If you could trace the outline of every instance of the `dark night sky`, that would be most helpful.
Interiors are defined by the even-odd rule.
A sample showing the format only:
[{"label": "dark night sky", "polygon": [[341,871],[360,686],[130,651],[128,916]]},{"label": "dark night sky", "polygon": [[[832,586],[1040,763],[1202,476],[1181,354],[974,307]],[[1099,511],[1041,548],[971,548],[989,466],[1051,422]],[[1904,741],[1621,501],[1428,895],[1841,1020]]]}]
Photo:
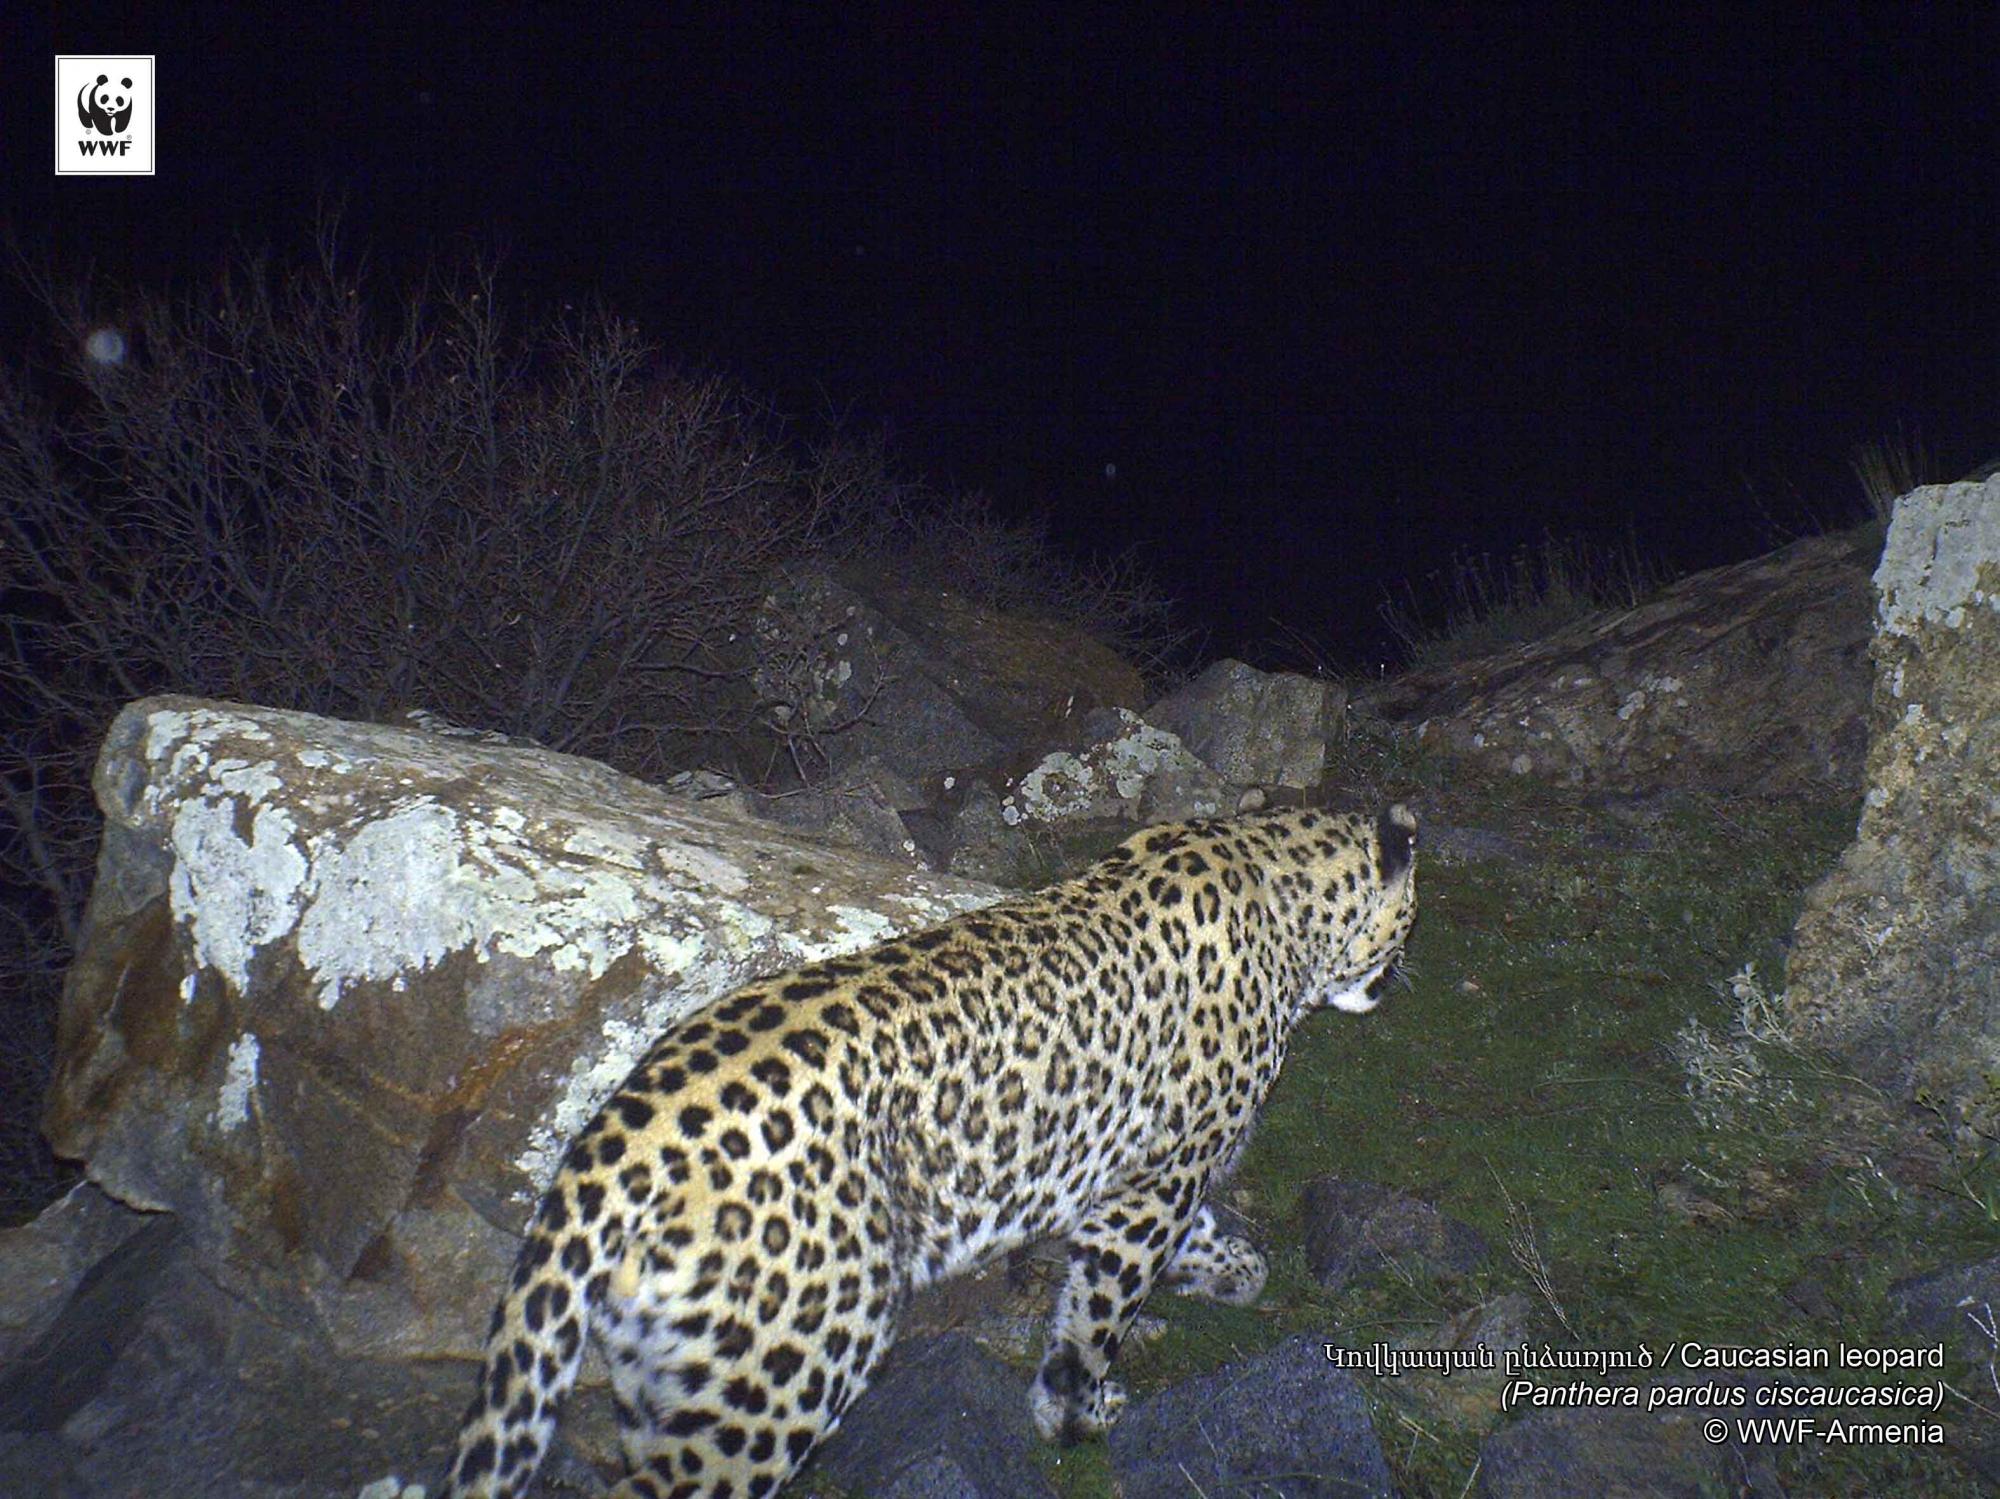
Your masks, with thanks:
[{"label": "dark night sky", "polygon": [[[129,5],[109,1],[1,20],[7,224],[120,273],[157,281],[214,265],[236,239],[301,245],[319,199],[344,194],[351,224],[391,264],[464,234],[503,245],[517,298],[597,290],[679,356],[727,368],[798,416],[842,406],[862,428],[885,423],[908,466],[1014,507],[1046,506],[1065,545],[1110,552],[1136,544],[1221,650],[1254,648],[1281,619],[1354,661],[1379,651],[1376,606],[1386,583],[1422,576],[1459,549],[1503,551],[1550,530],[1625,535],[1678,566],[1712,565],[1852,513],[1851,446],[1904,426],[1959,469],[2000,453],[2000,7],[1297,7],[1283,21],[1237,6],[1193,10],[990,7],[988,22],[938,21],[951,7]],[[150,180],[57,180],[48,172],[51,55],[111,50],[157,53],[160,174]]]}]

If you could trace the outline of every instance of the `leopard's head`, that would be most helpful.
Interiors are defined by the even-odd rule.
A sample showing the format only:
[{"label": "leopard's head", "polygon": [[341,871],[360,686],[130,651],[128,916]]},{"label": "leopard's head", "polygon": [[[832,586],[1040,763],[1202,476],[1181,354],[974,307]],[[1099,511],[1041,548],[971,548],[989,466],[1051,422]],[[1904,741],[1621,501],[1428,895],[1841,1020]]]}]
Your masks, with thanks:
[{"label": "leopard's head", "polygon": [[1322,854],[1316,873],[1321,890],[1323,964],[1306,1002],[1363,1014],[1377,1005],[1399,962],[1416,914],[1415,855],[1417,820],[1406,806],[1395,803],[1371,821],[1363,817],[1348,819],[1353,839]]}]

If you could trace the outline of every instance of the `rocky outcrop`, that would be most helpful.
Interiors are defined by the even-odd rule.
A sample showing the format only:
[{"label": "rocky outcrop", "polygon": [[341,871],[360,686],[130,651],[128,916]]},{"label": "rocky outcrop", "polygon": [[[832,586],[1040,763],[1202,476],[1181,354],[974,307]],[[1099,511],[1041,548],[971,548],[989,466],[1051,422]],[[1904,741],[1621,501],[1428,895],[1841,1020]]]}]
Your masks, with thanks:
[{"label": "rocky outcrop", "polygon": [[17,1358],[47,1330],[88,1271],[147,1223],[150,1216],[119,1204],[90,1183],[82,1182],[28,1223],[0,1230],[0,1323],[0,1366]]},{"label": "rocky outcrop", "polygon": [[158,1214],[91,1271],[40,1344],[0,1373],[0,1495],[56,1499],[279,1499],[422,1499],[395,1474],[423,1483],[442,1471],[453,1424],[471,1385],[465,1366],[454,1361],[349,1359],[332,1352],[307,1324],[259,1315],[216,1285],[172,1214]]},{"label": "rocky outcrop", "polygon": [[1875,579],[1877,598],[1867,791],[1855,842],[1833,872],[1812,891],[1797,927],[1784,996],[1788,1017],[1803,1035],[1849,1056],[1873,1080],[1906,1097],[1922,1095],[1960,1124],[1988,1134],[2000,1124],[2000,478],[1917,489],[1898,501]]},{"label": "rocky outcrop", "polygon": [[[1897,1330],[1914,1345],[1945,1344],[1952,1355],[1986,1376],[1989,1385],[2000,1381],[2000,1284],[2000,1255],[1978,1261],[1947,1266],[1891,1284],[1886,1295]],[[1991,1435],[2000,1442],[2000,1430]]]},{"label": "rocky outcrop", "polygon": [[897,861],[932,866],[933,859],[913,834],[911,821],[931,810],[922,795],[877,758],[869,757],[835,771],[818,783],[771,794],[747,793],[747,809],[758,818],[873,852]]},{"label": "rocky outcrop", "polygon": [[1774,794],[1813,788],[1859,791],[1865,745],[1871,598],[1867,579],[1877,553],[1873,529],[1807,539],[1746,563],[1690,575],[1631,610],[1588,617],[1542,639],[1491,657],[1398,677],[1357,700],[1388,718],[1421,726],[1422,739],[1499,770],[1634,792],[1671,785]]},{"label": "rocky outcrop", "polygon": [[274,1313],[310,1309],[343,1354],[473,1354],[532,1204],[571,1135],[667,1024],[755,975],[858,947],[989,900],[993,891],[805,840],[710,804],[669,796],[589,762],[543,751],[187,699],[134,703],[113,724],[95,778],[107,829],[84,937],[65,993],[46,1131],[106,1194],[136,1208],[172,1210],[201,1269]]}]

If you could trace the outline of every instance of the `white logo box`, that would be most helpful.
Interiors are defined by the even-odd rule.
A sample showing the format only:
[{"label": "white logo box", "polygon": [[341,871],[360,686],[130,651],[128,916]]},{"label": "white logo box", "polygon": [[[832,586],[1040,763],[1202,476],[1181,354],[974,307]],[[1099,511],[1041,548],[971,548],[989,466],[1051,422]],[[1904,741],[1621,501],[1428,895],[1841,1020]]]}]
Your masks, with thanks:
[{"label": "white logo box", "polygon": [[54,140],[55,170],[58,175],[153,175],[155,170],[154,56],[147,55],[69,56],[55,58]]}]

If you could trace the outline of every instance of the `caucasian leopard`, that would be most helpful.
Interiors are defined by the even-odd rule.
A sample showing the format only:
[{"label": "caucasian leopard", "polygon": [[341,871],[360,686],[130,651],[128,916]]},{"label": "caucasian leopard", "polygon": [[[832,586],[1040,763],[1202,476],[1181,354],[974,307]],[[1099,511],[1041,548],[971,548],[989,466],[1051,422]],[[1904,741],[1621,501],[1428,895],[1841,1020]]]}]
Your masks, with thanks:
[{"label": "caucasian leopard", "polygon": [[539,1208],[491,1328],[483,1376],[460,1436],[446,1492],[466,1499],[521,1495],[533,1478],[591,1332],[607,1355],[628,1466],[617,1499],[743,1499],[776,1493],[866,1385],[911,1291],[1037,1238],[1064,1238],[1069,1259],[1029,1404],[1041,1434],[1070,1441],[1108,1428],[1125,1397],[1106,1374],[1141,1305],[1157,1283],[1237,1304],[1261,1291],[1266,1263],[1246,1240],[1220,1231],[1204,1202],[1237,1161],[1300,1017],[1317,1006],[1372,1009],[1413,924],[1416,820],[1399,805],[1374,816],[1296,810],[1149,828],[1074,878],[848,956],[754,982],[668,1030],[577,1138]]}]

